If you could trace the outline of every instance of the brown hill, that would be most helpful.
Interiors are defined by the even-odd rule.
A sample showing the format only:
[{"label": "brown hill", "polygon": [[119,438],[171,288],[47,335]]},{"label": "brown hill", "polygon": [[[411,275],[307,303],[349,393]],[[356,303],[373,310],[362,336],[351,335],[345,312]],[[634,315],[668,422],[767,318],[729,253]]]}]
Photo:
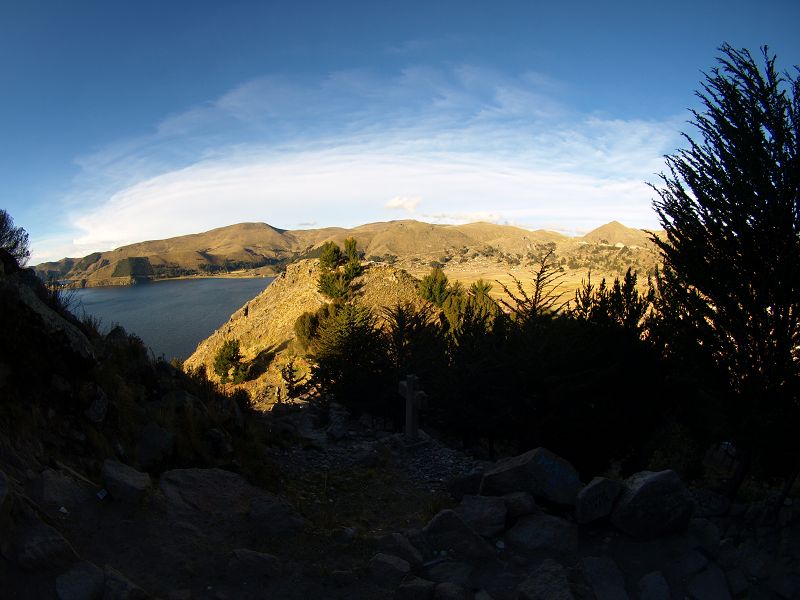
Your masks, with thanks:
[{"label": "brown hill", "polygon": [[[212,375],[212,361],[225,340],[236,339],[240,341],[240,348],[244,362],[266,367],[276,354],[284,350],[295,336],[293,327],[296,320],[304,312],[316,310],[328,301],[317,290],[317,283],[320,273],[318,260],[303,260],[292,264],[261,293],[231,315],[230,319],[205,340],[200,343],[195,351],[184,363],[187,368],[196,369],[202,366]],[[404,271],[386,265],[368,265],[362,275],[354,281],[361,303],[371,308],[378,314],[382,308],[404,302],[417,302],[417,280]],[[260,387],[263,381],[257,381],[250,384],[255,388]]]},{"label": "brown hill", "polygon": [[[398,263],[415,272],[435,262],[452,265],[488,260],[499,265],[502,271],[509,266],[528,265],[540,256],[545,245],[555,244],[560,261],[574,269],[596,268],[607,263],[611,272],[624,263],[645,266],[652,262],[648,234],[642,230],[628,228],[616,222],[609,223],[580,238],[572,238],[550,231],[531,231],[512,226],[483,223],[460,225],[428,224],[410,219],[366,224],[353,228],[328,228],[290,231],[278,229],[264,223],[243,223],[215,229],[202,233],[136,243],[105,252],[96,252],[81,258],[66,258],[56,262],[43,263],[35,267],[42,277],[69,280],[78,286],[125,285],[141,279],[158,279],[171,277],[220,274],[244,271],[248,274],[275,275],[291,262],[314,255],[314,250],[328,240],[341,245],[346,238],[354,237],[367,258],[379,262]],[[640,249],[648,251],[648,256],[625,258],[621,261],[605,256],[618,243],[638,253]],[[602,247],[598,252],[586,253],[586,244]]]},{"label": "brown hill", "polygon": [[599,243],[611,245],[623,244],[624,246],[646,248],[650,243],[650,234],[646,231],[642,229],[636,229],[628,227],[616,221],[612,221],[593,230],[583,236],[583,240],[590,243]]}]

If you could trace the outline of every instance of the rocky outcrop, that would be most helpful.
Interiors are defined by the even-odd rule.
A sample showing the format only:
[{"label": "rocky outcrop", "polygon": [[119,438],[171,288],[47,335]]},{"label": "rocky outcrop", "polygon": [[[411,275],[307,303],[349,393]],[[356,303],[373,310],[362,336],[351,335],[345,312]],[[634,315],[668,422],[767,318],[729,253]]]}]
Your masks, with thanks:
[{"label": "rocky outcrop", "polygon": [[535,496],[557,504],[574,505],[576,496],[582,487],[577,471],[565,460],[544,448],[537,448],[524,454],[501,461],[491,469],[484,473],[482,482],[481,493],[487,495],[501,495],[513,492],[525,491]]}]

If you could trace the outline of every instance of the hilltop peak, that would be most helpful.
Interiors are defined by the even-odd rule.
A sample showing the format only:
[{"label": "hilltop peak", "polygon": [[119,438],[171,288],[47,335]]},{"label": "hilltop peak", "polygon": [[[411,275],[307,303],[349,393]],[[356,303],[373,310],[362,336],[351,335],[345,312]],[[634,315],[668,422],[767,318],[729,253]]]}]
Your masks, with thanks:
[{"label": "hilltop peak", "polygon": [[630,228],[615,220],[594,229],[581,238],[585,241],[593,243],[603,243],[612,245],[621,244],[628,246],[637,246],[644,247],[649,243],[650,235],[642,229]]}]

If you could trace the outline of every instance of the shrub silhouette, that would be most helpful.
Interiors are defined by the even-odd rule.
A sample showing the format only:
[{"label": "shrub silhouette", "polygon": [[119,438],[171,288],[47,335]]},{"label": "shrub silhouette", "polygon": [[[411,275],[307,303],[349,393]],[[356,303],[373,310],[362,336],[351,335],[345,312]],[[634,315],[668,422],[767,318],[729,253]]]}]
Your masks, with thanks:
[{"label": "shrub silhouette", "polygon": [[28,233],[21,227],[15,227],[13,219],[9,213],[3,209],[0,209],[0,248],[8,252],[17,262],[18,266],[25,266],[30,256]]}]

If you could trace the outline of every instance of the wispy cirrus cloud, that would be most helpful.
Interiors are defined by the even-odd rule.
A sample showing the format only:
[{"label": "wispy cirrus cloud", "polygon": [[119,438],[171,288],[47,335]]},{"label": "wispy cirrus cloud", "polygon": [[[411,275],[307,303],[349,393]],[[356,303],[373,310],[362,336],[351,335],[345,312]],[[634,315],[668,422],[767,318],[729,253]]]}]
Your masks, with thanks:
[{"label": "wispy cirrus cloud", "polygon": [[[472,65],[444,67],[410,66],[390,75],[360,70],[337,71],[319,80],[268,76],[246,81],[218,98],[169,117],[134,139],[120,140],[78,159],[81,171],[68,198],[74,232],[71,242],[52,240],[38,244],[37,260],[109,248],[136,241],[195,232],[230,223],[259,220],[290,229],[303,222],[345,226],[394,218],[398,209],[432,221],[490,220],[535,228],[557,224],[563,229],[585,230],[616,218],[632,226],[654,226],[656,221],[650,206],[651,192],[643,182],[662,169],[662,155],[677,146],[683,115],[667,121],[646,121],[579,113],[569,107],[567,91],[559,83],[531,72],[510,76]],[[423,197],[425,210],[417,213]]]}]

